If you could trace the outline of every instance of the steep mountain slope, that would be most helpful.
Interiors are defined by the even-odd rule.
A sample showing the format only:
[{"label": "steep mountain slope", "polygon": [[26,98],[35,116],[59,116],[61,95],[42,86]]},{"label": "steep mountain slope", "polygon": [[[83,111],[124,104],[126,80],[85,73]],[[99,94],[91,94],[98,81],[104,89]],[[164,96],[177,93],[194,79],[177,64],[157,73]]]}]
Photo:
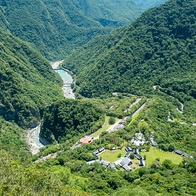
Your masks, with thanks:
[{"label": "steep mountain slope", "polygon": [[46,139],[48,142],[61,141],[61,142],[71,138],[74,136],[77,136],[81,134],[91,133],[97,130],[103,123],[103,112],[98,108],[93,105],[93,104],[86,101],[68,100],[64,100],[51,105],[45,109],[43,117],[43,125],[40,133],[41,137]]},{"label": "steep mountain slope", "polygon": [[32,49],[25,43],[18,39],[14,37],[10,34],[0,29],[0,95],[0,115],[4,117],[7,120],[12,120],[22,126],[33,126],[39,121],[40,117],[40,111],[43,107],[56,100],[63,97],[60,86],[61,85],[61,81],[58,75],[55,74],[47,61],[38,53]]},{"label": "steep mountain slope", "polygon": [[195,97],[196,87],[195,83],[196,57],[196,2],[193,0],[171,0],[158,8],[147,11],[137,20],[130,26],[120,29],[109,36],[94,40],[83,48],[78,51],[65,61],[65,67],[72,70],[78,75],[77,79],[77,83],[80,87],[80,93],[85,96],[89,97],[116,91],[140,94],[148,93],[153,91],[152,85],[160,85],[172,90],[184,93],[191,96]]},{"label": "steep mountain slope", "polygon": [[68,0],[53,0],[51,1],[47,0],[21,1],[11,0],[9,1],[5,0],[1,1],[0,12],[0,25],[4,28],[9,29],[13,35],[20,37],[22,39],[31,43],[44,55],[51,59],[57,58],[70,52],[73,48],[86,42],[92,37],[97,34],[105,33],[107,31],[102,28],[101,24],[86,17]]},{"label": "steep mountain slope", "polygon": [[[52,60],[61,58],[70,53],[70,51],[76,47],[88,42],[93,37],[98,34],[105,34],[112,29],[106,26],[111,26],[115,27],[130,22],[141,14],[141,10],[131,1],[122,2],[108,0],[107,2],[103,1],[94,1],[90,2],[73,0],[36,0],[32,1],[6,0],[0,1],[0,26],[6,29],[9,29],[12,34],[19,37],[23,40],[27,41],[33,44],[43,55]],[[88,11],[86,11],[86,6],[88,6]]]},{"label": "steep mountain slope", "polygon": [[100,23],[104,26],[111,26],[116,27],[131,23],[134,20],[142,13],[142,10],[135,5],[135,3],[131,0],[126,0],[122,1],[116,0],[110,1],[112,0],[72,0],[73,4],[78,8],[81,10],[84,15],[89,17]]},{"label": "steep mountain slope", "polygon": [[157,6],[166,2],[168,0],[133,0],[138,7],[144,9],[146,9],[151,8]]}]

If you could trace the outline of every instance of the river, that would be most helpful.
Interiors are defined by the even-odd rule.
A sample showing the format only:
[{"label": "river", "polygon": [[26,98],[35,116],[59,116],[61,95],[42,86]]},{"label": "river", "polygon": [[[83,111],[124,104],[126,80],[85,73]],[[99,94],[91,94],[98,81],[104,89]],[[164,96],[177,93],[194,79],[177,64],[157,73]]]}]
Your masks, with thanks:
[{"label": "river", "polygon": [[[55,72],[59,74],[61,77],[63,81],[63,85],[62,89],[63,91],[64,97],[72,99],[75,99],[75,95],[72,90],[71,87],[71,83],[72,85],[73,80],[71,76],[67,71],[60,68],[59,69],[59,65],[64,61],[55,61],[57,62],[52,62],[51,65]],[[40,142],[40,136],[39,138],[40,130],[40,125],[38,125],[38,126],[32,129],[27,131],[27,142],[29,145],[31,153],[34,154],[38,153],[40,148],[44,147],[44,144]]]},{"label": "river", "polygon": [[59,69],[54,69],[54,71],[60,75],[63,81],[63,85],[62,87],[63,93],[65,98],[75,99],[75,95],[72,90],[71,85],[73,81],[73,80],[71,76],[66,70],[58,68]]}]

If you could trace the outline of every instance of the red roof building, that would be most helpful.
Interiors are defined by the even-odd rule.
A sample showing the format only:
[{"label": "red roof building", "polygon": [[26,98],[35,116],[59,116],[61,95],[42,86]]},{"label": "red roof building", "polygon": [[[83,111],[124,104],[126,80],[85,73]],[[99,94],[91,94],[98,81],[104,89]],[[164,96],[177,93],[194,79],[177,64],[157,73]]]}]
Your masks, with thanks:
[{"label": "red roof building", "polygon": [[85,144],[91,143],[93,140],[93,138],[89,137],[85,137],[80,139],[80,143]]}]

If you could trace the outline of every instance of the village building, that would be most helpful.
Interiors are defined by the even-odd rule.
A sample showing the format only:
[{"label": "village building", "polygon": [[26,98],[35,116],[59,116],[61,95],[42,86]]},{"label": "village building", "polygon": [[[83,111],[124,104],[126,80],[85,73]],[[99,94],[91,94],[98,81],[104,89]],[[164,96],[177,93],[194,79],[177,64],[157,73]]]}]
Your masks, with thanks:
[{"label": "village building", "polygon": [[183,152],[179,151],[181,150],[176,150],[175,153],[181,156]]},{"label": "village building", "polygon": [[135,156],[138,160],[142,159],[142,156],[139,154],[135,154]]},{"label": "village building", "polygon": [[131,171],[133,169],[131,167],[127,165],[123,165],[122,168],[127,171]]},{"label": "village building", "polygon": [[181,156],[185,157],[189,157],[189,155],[185,152],[179,151],[181,150],[176,150],[175,153]]},{"label": "village building", "polygon": [[120,166],[132,164],[131,160],[129,158],[125,157],[121,160],[120,165]]},{"label": "village building", "polygon": [[115,169],[116,171],[116,167],[114,163],[110,163],[110,167],[111,169]]},{"label": "village building", "polygon": [[99,153],[103,152],[105,149],[102,147],[98,149]]},{"label": "village building", "polygon": [[92,142],[93,140],[94,139],[90,136],[85,136],[78,141],[82,144],[88,144]]},{"label": "village building", "polygon": [[100,163],[104,166],[103,167],[107,168],[110,164],[110,162],[102,160]]},{"label": "village building", "polygon": [[136,146],[141,146],[145,144],[146,142],[144,135],[140,132],[139,133],[135,133],[135,136],[131,139],[131,143],[135,145]]},{"label": "village building", "polygon": [[133,152],[135,154],[139,154],[139,149],[137,148],[135,148]]},{"label": "village building", "polygon": [[125,157],[129,158],[131,154],[131,152],[129,151],[127,151],[124,157]]},{"label": "village building", "polygon": [[125,149],[126,152],[129,152],[127,151],[131,152],[132,150],[132,148],[128,146],[126,146]]},{"label": "village building", "polygon": [[143,159],[139,159],[139,166],[145,166],[145,161]]}]

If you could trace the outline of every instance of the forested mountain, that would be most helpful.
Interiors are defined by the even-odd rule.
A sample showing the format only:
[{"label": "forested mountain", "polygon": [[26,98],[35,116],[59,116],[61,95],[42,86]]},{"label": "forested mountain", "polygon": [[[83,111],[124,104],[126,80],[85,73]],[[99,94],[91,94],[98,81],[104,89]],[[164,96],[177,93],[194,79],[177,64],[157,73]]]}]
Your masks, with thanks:
[{"label": "forested mountain", "polygon": [[42,54],[51,59],[57,58],[56,59],[60,58],[58,54],[61,54],[61,57],[69,52],[74,48],[79,45],[83,44],[89,40],[89,39],[97,34],[105,33],[107,31],[102,28],[101,24],[86,17],[68,0],[63,1],[61,0],[40,0],[28,1],[10,0],[12,1],[2,0],[0,8],[0,23],[3,28],[9,29],[12,34],[19,37],[23,40],[27,41],[33,44]]},{"label": "forested mountain", "polygon": [[130,26],[119,29],[108,36],[95,39],[79,50],[75,52],[72,56],[65,61],[65,67],[75,72],[77,76],[77,83],[80,87],[79,92],[85,96],[90,97],[113,92],[127,92],[135,94],[139,94],[152,93],[153,89],[153,85],[159,85],[166,88],[171,91],[177,91],[179,96],[183,100],[183,93],[189,96],[195,97],[196,87],[195,82],[196,58],[196,2],[193,0],[172,0],[159,7],[152,9],[146,12]]},{"label": "forested mountain", "polygon": [[94,106],[90,103],[82,101],[66,100],[64,101],[58,102],[52,105],[45,109],[44,113],[42,130],[41,131],[41,137],[47,139],[48,142],[61,141],[61,142],[71,138],[80,134],[82,134],[91,133],[99,128],[100,128],[104,121],[103,120],[103,112],[98,108]]},{"label": "forested mountain", "polygon": [[136,6],[134,2],[131,0],[123,0],[125,1],[114,0],[71,0],[76,7],[81,10],[84,15],[89,17],[100,23],[104,26],[111,26],[116,27],[124,25],[129,24],[139,16],[142,12],[142,10]]},{"label": "forested mountain", "polygon": [[[172,0],[158,8],[149,10],[130,26],[120,28],[109,35],[96,37],[84,47],[77,50],[65,60],[65,66],[76,74],[76,89],[86,97],[101,96],[91,99],[78,96],[78,100],[63,100],[61,89],[62,81],[54,72],[46,59],[37,52],[27,43],[15,37],[6,30],[0,29],[0,177],[0,195],[27,196],[57,195],[74,196],[149,196],[153,195],[180,196],[196,195],[196,158],[196,131],[196,87],[195,83],[196,49],[196,0]],[[19,34],[40,45],[41,50],[46,56],[52,54],[50,48],[57,47],[56,53],[63,54],[62,50],[67,43],[60,35],[64,36],[63,29],[69,29],[70,41],[76,34],[85,37],[77,37],[76,41],[81,39],[82,44],[86,38],[86,32],[92,33],[80,20],[82,11],[78,12],[77,18],[72,4],[67,0],[55,0],[15,1],[1,0],[0,5],[0,19],[4,28],[10,29],[8,17],[17,12],[13,18],[12,25],[18,20],[18,25],[11,27]],[[42,147],[37,155],[30,155],[28,146],[25,141],[26,133],[35,134],[32,130],[22,130],[23,127],[34,127],[40,120],[42,124],[41,135],[50,142],[56,141],[59,143]],[[117,164],[113,170],[111,166],[103,167],[102,163],[106,157],[110,163],[114,163],[114,158],[120,162],[125,155],[126,146],[133,149],[137,148],[147,164],[140,167],[138,158],[130,151],[131,171],[127,171]],[[130,141],[137,132],[144,136],[145,142],[143,146],[136,146]],[[63,18],[65,12],[59,18],[59,5],[63,7],[63,2],[67,5],[72,14],[69,18]],[[88,19],[88,27],[93,26],[94,33],[103,28],[98,21]],[[91,143],[82,145],[78,140],[86,134],[95,139]],[[120,122],[114,132],[107,131],[113,126],[111,119],[115,122]],[[76,24],[74,30],[78,30],[82,26],[83,35],[78,32],[72,34],[72,23]],[[48,21],[47,25],[36,21],[41,16]],[[56,39],[57,45],[53,45],[51,32],[57,35]],[[62,31],[51,25],[51,20],[57,25],[62,24]],[[100,147],[106,149],[98,156],[91,152],[99,151]],[[113,96],[103,96],[114,91],[118,91],[126,93],[113,93]],[[151,147],[152,139],[157,142],[158,147]],[[182,156],[173,153],[177,149],[183,152]],[[54,14],[55,20],[51,19],[50,11]],[[10,3],[14,4],[14,8],[10,8]],[[101,163],[96,162],[98,157]],[[43,14],[39,15],[38,9]],[[63,25],[60,19],[64,19]],[[50,30],[46,29],[48,24]],[[46,7],[50,5],[50,10]]]},{"label": "forested mountain", "polygon": [[146,9],[151,8],[157,6],[166,2],[168,0],[133,0],[134,3],[135,1],[135,3],[139,8]]},{"label": "forested mountain", "polygon": [[17,123],[22,126],[30,126],[36,124],[40,119],[40,110],[45,106],[60,98],[64,98],[63,97],[60,86],[62,82],[58,75],[55,74],[47,60],[44,58],[37,52],[31,48],[25,43],[17,38],[16,38],[4,30],[0,29],[0,85],[0,98],[1,96],[0,105],[0,115],[4,117],[7,120],[11,120]]},{"label": "forested mountain", "polygon": [[[12,34],[19,37],[23,40],[27,41],[34,45],[45,57],[52,60],[62,58],[73,49],[89,41],[93,37],[98,34],[104,34],[112,30],[106,26],[118,26],[130,22],[140,15],[141,11],[132,1],[125,4],[117,1],[108,0],[107,2],[103,1],[94,1],[89,3],[84,1],[56,0],[51,1],[47,0],[22,1],[16,0],[4,0],[0,2],[0,26],[6,29],[9,29]],[[89,10],[83,9],[83,6],[88,6]]]}]

